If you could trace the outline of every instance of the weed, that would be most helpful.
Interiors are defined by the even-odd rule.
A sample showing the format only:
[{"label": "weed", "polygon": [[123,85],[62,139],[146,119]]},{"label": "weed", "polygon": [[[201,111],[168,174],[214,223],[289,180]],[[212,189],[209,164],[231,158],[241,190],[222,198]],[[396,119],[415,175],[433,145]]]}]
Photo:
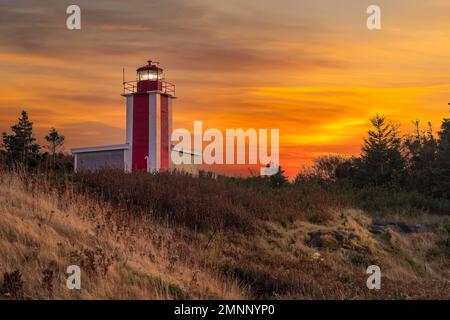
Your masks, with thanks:
[{"label": "weed", "polygon": [[53,288],[54,274],[53,270],[46,268],[48,269],[43,270],[42,274],[43,274],[42,282],[42,286],[50,298],[53,297]]},{"label": "weed", "polygon": [[20,271],[19,270],[15,270],[15,271],[9,273],[5,272],[3,276],[3,281],[2,292],[5,296],[20,300],[24,298],[22,275]]},{"label": "weed", "polygon": [[112,264],[112,258],[106,254],[102,248],[98,247],[94,250],[87,248],[80,250],[72,251],[70,255],[71,259],[74,264],[78,265],[89,274],[92,275],[105,277],[107,273],[109,268]]}]

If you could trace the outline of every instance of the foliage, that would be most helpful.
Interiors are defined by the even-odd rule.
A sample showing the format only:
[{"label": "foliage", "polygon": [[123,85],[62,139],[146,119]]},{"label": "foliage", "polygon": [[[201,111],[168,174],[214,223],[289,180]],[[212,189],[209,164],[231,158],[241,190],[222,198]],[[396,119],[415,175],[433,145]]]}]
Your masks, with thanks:
[{"label": "foliage", "polygon": [[21,116],[17,121],[19,122],[11,127],[12,133],[8,134],[4,132],[2,135],[3,139],[3,143],[2,145],[6,152],[8,162],[11,162],[25,164],[36,166],[39,159],[39,151],[40,147],[37,143],[32,131],[33,123],[29,121],[27,112],[22,110]]},{"label": "foliage", "polygon": [[435,171],[437,188],[436,192],[438,196],[444,197],[450,200],[450,119],[444,119],[442,123],[440,132],[439,133],[439,141],[437,153],[436,158],[436,162]]},{"label": "foliage", "polygon": [[69,172],[73,171],[74,164],[72,155],[68,155],[60,151],[65,141],[65,137],[58,132],[55,128],[51,128],[48,133],[44,138],[48,143],[47,148],[49,152],[40,153],[41,147],[36,143],[36,139],[33,133],[33,124],[29,119],[26,111],[23,110],[17,124],[13,125],[11,134],[3,133],[3,141],[2,146],[4,150],[0,150],[0,164],[26,166],[30,168],[61,171],[65,172]]},{"label": "foliage", "polygon": [[45,139],[48,143],[47,147],[50,152],[52,156],[53,161],[53,165],[55,168],[56,164],[56,158],[58,149],[60,149],[63,145],[65,141],[65,137],[64,136],[59,134],[59,133],[55,128],[51,128],[49,132],[45,137]]},{"label": "foliage", "polygon": [[297,217],[307,219],[312,214],[318,215],[332,207],[338,207],[342,205],[336,196],[327,192],[319,186],[287,185],[283,188],[273,188],[269,179],[263,178],[231,178],[220,176],[216,179],[192,177],[188,175],[175,173],[159,173],[149,174],[137,172],[130,174],[112,170],[103,170],[95,172],[79,172],[74,175],[74,181],[78,189],[82,192],[100,200],[117,205],[131,213],[149,215],[157,219],[188,227],[197,230],[219,230],[232,229],[250,232],[255,229],[255,223],[259,220],[272,219],[281,223]]},{"label": "foliage", "polygon": [[398,184],[403,182],[403,176],[405,168],[405,163],[401,151],[401,142],[398,130],[396,126],[387,122],[383,116],[377,115],[371,119],[373,129],[368,131],[368,138],[364,139],[364,144],[362,148],[361,160],[359,164],[357,179],[363,185],[371,184],[376,185]]},{"label": "foliage", "polygon": [[24,299],[23,288],[22,274],[19,270],[15,270],[15,271],[8,273],[9,272],[4,272],[3,277],[3,284],[1,289],[1,293],[4,295],[9,296],[15,299],[20,300]]},{"label": "foliage", "polygon": [[283,169],[279,165],[277,172],[269,177],[270,184],[272,188],[277,188],[285,186],[288,182],[288,178],[286,177],[284,173],[285,173]]},{"label": "foliage", "polygon": [[294,183],[298,184],[302,183],[306,181],[321,181],[334,182],[339,179],[343,179],[352,175],[350,167],[354,164],[352,164],[353,159],[339,155],[327,155],[321,156],[313,160],[313,164],[311,168],[299,173],[299,174],[295,179]]},{"label": "foliage", "polygon": [[409,137],[406,137],[404,142],[405,156],[407,162],[408,172],[408,177],[407,186],[425,194],[432,195],[435,188],[435,176],[433,171],[436,158],[437,146],[437,142],[434,136],[431,123],[428,124],[428,129],[425,133],[420,130],[420,124],[419,120],[413,121],[415,128],[415,134]]},{"label": "foliage", "polygon": [[424,207],[433,210],[448,212],[446,201],[434,200],[429,197],[450,199],[450,119],[444,119],[437,138],[433,133],[432,126],[430,122],[426,131],[422,131],[418,120],[414,121],[415,130],[414,134],[400,138],[397,127],[386,121],[384,117],[378,115],[371,119],[373,129],[368,131],[368,136],[365,140],[360,157],[347,158],[339,156],[322,156],[316,159],[310,169],[303,170],[295,179],[296,185],[313,181],[322,185],[345,184],[350,184],[354,190],[362,190],[354,194],[360,194],[374,187],[382,187],[378,190],[389,190],[398,194],[406,194],[415,196],[403,200],[422,203]]},{"label": "foliage", "polygon": [[450,234],[450,218],[448,218],[444,225],[444,229]]}]

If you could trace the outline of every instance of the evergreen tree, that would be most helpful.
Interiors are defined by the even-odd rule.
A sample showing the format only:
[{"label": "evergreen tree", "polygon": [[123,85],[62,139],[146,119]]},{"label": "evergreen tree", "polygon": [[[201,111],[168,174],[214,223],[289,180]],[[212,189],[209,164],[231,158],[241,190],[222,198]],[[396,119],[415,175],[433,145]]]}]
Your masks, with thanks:
[{"label": "evergreen tree", "polygon": [[417,119],[414,123],[415,127],[415,135],[405,139],[404,146],[406,153],[408,164],[408,187],[414,189],[426,194],[432,194],[435,184],[433,171],[435,165],[437,149],[437,142],[434,137],[431,123],[428,123],[428,129],[425,133],[420,130],[420,123]]},{"label": "evergreen tree", "polygon": [[33,134],[32,129],[33,123],[29,121],[27,111],[22,111],[21,116],[18,120],[18,123],[11,127],[12,134],[2,133],[3,143],[2,145],[6,152],[9,161],[27,164],[34,162],[39,158],[39,145],[35,143],[36,140]]},{"label": "evergreen tree", "polygon": [[435,171],[437,187],[436,194],[440,196],[450,199],[450,119],[444,119],[441,126],[441,129],[438,135],[439,135],[438,146],[436,160],[436,167]]},{"label": "evergreen tree", "polygon": [[283,171],[280,165],[277,172],[269,177],[269,179],[271,187],[276,188],[285,186],[288,182],[288,180],[286,176],[284,174],[284,169]]},{"label": "evergreen tree", "polygon": [[63,145],[65,141],[65,137],[64,136],[59,134],[59,133],[55,128],[51,128],[49,132],[45,137],[46,140],[49,144],[47,146],[52,156],[53,162],[53,167],[55,167],[56,161],[56,155],[59,148]]},{"label": "evergreen tree", "polygon": [[362,150],[361,160],[359,164],[358,175],[358,180],[364,184],[373,184],[377,185],[397,183],[401,183],[404,175],[405,164],[401,149],[401,141],[397,127],[387,122],[383,116],[378,115],[371,119],[371,123],[374,128],[368,131],[369,138],[364,139],[364,144]]}]

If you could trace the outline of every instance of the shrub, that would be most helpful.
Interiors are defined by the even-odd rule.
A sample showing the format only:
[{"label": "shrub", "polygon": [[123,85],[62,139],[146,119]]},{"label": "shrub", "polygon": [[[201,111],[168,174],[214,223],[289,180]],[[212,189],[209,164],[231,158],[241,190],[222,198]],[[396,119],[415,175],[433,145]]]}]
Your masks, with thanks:
[{"label": "shrub", "polygon": [[270,182],[262,178],[255,178],[243,179],[220,177],[216,179],[204,178],[195,178],[188,175],[176,173],[139,173],[126,174],[121,171],[104,171],[79,173],[74,176],[74,181],[77,189],[86,194],[120,207],[133,214],[139,214],[150,215],[160,221],[183,225],[196,230],[211,230],[234,229],[250,232],[254,231],[256,227],[256,220],[269,220],[281,222],[296,218],[306,218],[310,212],[325,217],[322,213],[339,204],[339,199],[319,186],[296,186],[288,185],[282,188],[272,188]]},{"label": "shrub", "polygon": [[2,290],[1,290],[4,295],[9,296],[15,299],[19,299],[20,300],[24,298],[23,287],[22,275],[20,271],[16,270],[10,273],[6,272],[5,272],[3,276],[3,283]]},{"label": "shrub", "polygon": [[446,222],[444,224],[444,228],[450,235],[450,218],[448,218]]}]

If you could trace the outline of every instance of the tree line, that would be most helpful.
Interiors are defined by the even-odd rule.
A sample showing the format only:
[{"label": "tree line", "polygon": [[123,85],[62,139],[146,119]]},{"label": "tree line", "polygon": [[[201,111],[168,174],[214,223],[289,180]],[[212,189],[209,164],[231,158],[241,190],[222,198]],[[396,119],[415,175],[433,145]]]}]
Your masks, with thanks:
[{"label": "tree line", "polygon": [[[387,120],[384,116],[377,115],[369,120],[372,126],[364,140],[360,156],[349,157],[330,155],[317,158],[311,168],[301,171],[293,183],[302,183],[310,181],[317,181],[321,183],[350,183],[353,187],[363,188],[370,186],[392,187],[417,191],[428,196],[450,199],[450,118],[444,119],[436,136],[430,122],[423,131],[418,120],[413,122],[415,130],[412,134],[402,136],[397,125]],[[11,126],[11,133],[3,133],[2,150],[0,150],[0,160],[9,164],[18,164],[33,167],[73,170],[73,158],[60,151],[66,139],[55,128],[51,128],[45,138],[47,144],[43,149],[36,141],[33,131],[33,124],[29,119],[26,111],[22,111],[17,123]],[[275,188],[286,186],[289,182],[280,166],[279,172],[269,178],[270,185]]]},{"label": "tree line", "polygon": [[17,123],[11,126],[11,133],[2,132],[2,150],[0,150],[0,156],[3,162],[9,165],[24,165],[33,168],[42,167],[46,168],[71,170],[73,166],[71,157],[65,154],[61,150],[65,141],[65,137],[59,133],[57,129],[51,128],[48,133],[44,138],[47,144],[43,147],[36,142],[36,138],[33,132],[33,122],[30,122],[27,111],[22,111]]},{"label": "tree line", "polygon": [[311,169],[302,171],[296,178],[296,183],[301,183],[308,180],[318,180],[324,182],[348,182],[357,187],[376,186],[385,186],[417,191],[423,194],[439,198],[445,198],[450,199],[450,119],[443,119],[439,132],[435,136],[431,123],[428,123],[427,128],[422,131],[419,120],[413,121],[415,131],[411,134],[401,137],[398,126],[387,120],[384,116],[377,115],[370,119],[372,128],[367,132],[367,136],[364,140],[360,156],[356,157],[330,156],[323,156],[316,159]]}]

